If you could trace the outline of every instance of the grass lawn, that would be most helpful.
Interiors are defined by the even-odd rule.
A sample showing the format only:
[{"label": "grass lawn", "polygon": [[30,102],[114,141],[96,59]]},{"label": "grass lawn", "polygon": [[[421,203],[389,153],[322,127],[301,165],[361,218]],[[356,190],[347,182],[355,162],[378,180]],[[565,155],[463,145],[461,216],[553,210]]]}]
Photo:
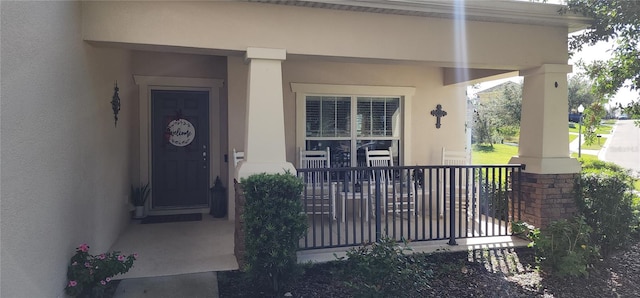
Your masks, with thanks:
[{"label": "grass lawn", "polygon": [[[590,160],[598,160],[598,156],[596,155],[585,154],[581,154],[581,158],[579,158],[579,161]],[[576,153],[571,153],[571,157],[574,158],[578,158],[578,154]]]},{"label": "grass lawn", "polygon": [[569,137],[569,143],[570,143],[578,137],[578,135],[572,134],[570,134]]},{"label": "grass lawn", "polygon": [[500,164],[507,164],[512,157],[518,155],[518,147],[509,145],[499,144],[494,144],[492,149],[490,146],[482,146],[474,145],[472,149],[472,164],[477,165]]},{"label": "grass lawn", "polygon": [[[610,125],[602,125],[597,129],[596,133],[599,134],[610,134],[611,132],[612,126]],[[574,125],[574,127],[569,126],[569,132],[572,132],[577,134],[578,132],[579,125]],[[582,127],[583,132],[583,134],[585,130],[585,126]]]},{"label": "grass lawn", "polygon": [[588,145],[585,143],[582,144],[582,149],[589,150],[600,150],[605,143],[606,143],[606,138],[604,137],[600,137],[602,138],[597,138],[600,140],[596,140],[593,144],[589,145]]},{"label": "grass lawn", "polygon": [[[472,164],[476,165],[497,164],[507,164],[512,157],[518,155],[518,147],[509,145],[499,144],[494,144],[493,149],[488,146],[480,146],[474,145],[472,151]],[[586,160],[598,160],[598,155],[581,154],[581,159]],[[572,153],[570,157],[577,158],[577,153]],[[588,148],[583,147],[584,150]]]},{"label": "grass lawn", "polygon": [[596,132],[598,134],[610,134],[612,129],[612,126],[608,125],[601,125]]},{"label": "grass lawn", "polygon": [[[606,137],[602,137],[598,138],[594,144],[588,145],[584,142],[584,134],[583,136],[583,140],[582,149],[593,150],[598,150],[602,149],[602,147],[606,142],[607,138]],[[570,134],[569,137],[569,143],[570,143],[579,137],[578,135],[574,134]]]}]

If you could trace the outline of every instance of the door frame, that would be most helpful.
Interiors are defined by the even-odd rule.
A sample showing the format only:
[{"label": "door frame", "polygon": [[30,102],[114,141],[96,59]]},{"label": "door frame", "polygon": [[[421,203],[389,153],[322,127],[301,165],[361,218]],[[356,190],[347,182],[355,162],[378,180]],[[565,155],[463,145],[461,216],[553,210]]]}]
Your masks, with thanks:
[{"label": "door frame", "polygon": [[[150,182],[152,177],[151,149],[151,94],[150,90],[164,90],[209,91],[209,127],[210,131],[209,142],[209,167],[210,171],[209,180],[209,187],[213,186],[215,176],[220,175],[220,165],[221,153],[220,145],[213,147],[211,144],[216,140],[221,141],[220,128],[220,90],[223,86],[224,80],[218,79],[153,76],[134,75],[134,81],[139,87],[139,175],[138,184]],[[146,205],[147,213],[151,215],[188,213],[198,212],[205,213],[209,213],[209,208],[167,209],[150,209],[153,193],[151,193],[149,200]]]}]

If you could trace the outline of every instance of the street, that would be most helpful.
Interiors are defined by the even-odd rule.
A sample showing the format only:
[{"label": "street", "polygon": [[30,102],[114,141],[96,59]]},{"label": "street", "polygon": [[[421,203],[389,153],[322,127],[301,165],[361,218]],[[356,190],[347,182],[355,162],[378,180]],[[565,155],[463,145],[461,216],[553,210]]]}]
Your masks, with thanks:
[{"label": "street", "polygon": [[628,168],[634,171],[636,175],[640,174],[640,127],[636,127],[634,124],[634,120],[618,120],[604,153],[604,160],[615,163],[623,167]]}]

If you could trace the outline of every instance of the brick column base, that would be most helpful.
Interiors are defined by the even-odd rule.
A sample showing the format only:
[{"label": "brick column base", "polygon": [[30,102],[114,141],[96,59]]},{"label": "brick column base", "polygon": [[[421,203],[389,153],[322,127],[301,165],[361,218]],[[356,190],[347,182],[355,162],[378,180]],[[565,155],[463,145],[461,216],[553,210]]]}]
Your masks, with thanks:
[{"label": "brick column base", "polygon": [[235,220],[234,243],[234,253],[236,257],[239,267],[242,270],[245,264],[245,228],[244,221],[241,215],[244,213],[245,199],[244,193],[241,184],[234,178],[235,200]]},{"label": "brick column base", "polygon": [[522,220],[539,228],[543,228],[552,222],[557,220],[570,218],[577,214],[578,211],[576,206],[574,188],[576,180],[580,174],[539,174],[523,172],[521,175],[522,199],[521,204]]}]

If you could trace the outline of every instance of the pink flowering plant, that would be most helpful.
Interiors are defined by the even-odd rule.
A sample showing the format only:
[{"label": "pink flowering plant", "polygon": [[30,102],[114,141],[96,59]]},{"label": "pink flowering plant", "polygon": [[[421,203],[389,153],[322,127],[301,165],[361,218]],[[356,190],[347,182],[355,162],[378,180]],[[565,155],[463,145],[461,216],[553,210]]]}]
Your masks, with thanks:
[{"label": "pink flowering plant", "polygon": [[116,275],[125,273],[129,271],[137,257],[137,254],[124,255],[117,251],[94,255],[89,254],[89,246],[86,244],[81,244],[76,250],[76,254],[71,258],[67,273],[68,282],[65,288],[66,293],[73,297],[103,297],[106,289],[109,288],[112,277]]}]

